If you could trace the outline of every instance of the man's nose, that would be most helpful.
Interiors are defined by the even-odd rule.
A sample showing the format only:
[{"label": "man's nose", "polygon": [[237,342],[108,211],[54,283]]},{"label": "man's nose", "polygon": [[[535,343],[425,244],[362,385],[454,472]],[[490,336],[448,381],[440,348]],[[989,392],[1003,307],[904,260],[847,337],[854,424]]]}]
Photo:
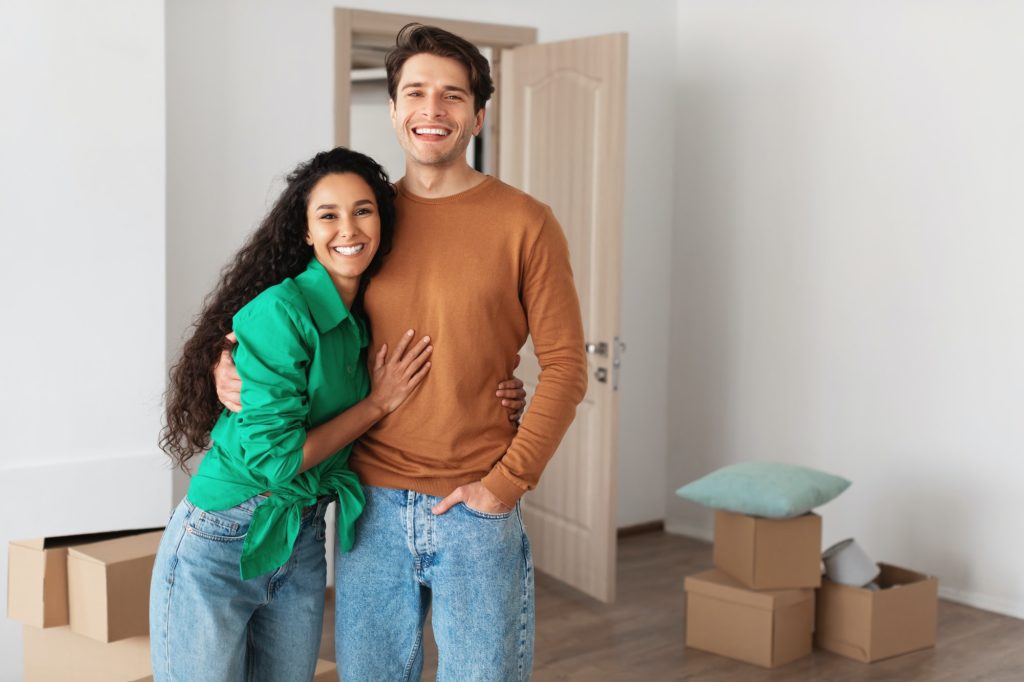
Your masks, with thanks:
[{"label": "man's nose", "polygon": [[429,118],[436,118],[444,114],[444,103],[440,97],[427,97],[425,100],[423,113]]}]

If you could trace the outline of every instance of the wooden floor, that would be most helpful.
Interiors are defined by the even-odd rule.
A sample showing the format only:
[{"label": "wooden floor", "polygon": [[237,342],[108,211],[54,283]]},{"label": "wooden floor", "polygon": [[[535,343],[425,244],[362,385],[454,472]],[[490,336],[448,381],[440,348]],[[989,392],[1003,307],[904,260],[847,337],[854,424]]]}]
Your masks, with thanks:
[{"label": "wooden floor", "polygon": [[[767,680],[861,680],[966,682],[971,681],[1024,681],[1024,621],[944,601],[940,602],[937,648],[867,665],[822,651],[783,667],[770,671],[684,647],[684,576],[712,567],[710,544],[657,532],[623,538],[619,544],[617,604],[605,606],[539,574],[537,580],[537,633],[533,681],[542,682],[552,680],[590,681],[709,680],[740,682]],[[432,679],[436,668],[436,649],[428,636],[424,681]],[[326,617],[323,656],[333,658],[333,618]]]}]

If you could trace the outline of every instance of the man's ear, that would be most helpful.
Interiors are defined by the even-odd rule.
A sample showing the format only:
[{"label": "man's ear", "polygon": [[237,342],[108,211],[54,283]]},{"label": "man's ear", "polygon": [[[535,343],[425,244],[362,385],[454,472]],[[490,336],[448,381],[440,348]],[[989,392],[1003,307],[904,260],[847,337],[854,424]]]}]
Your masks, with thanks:
[{"label": "man's ear", "polygon": [[473,135],[479,135],[482,130],[485,118],[486,110],[485,108],[480,108],[476,114]]},{"label": "man's ear", "polygon": [[396,110],[395,103],[393,99],[389,98],[389,115],[394,128],[396,121]]}]

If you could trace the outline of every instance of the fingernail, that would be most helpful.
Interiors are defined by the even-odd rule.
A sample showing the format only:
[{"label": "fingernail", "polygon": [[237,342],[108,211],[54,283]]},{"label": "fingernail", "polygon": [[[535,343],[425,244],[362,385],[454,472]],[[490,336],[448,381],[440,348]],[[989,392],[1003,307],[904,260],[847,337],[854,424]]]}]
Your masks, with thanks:
[{"label": "fingernail", "polygon": [[414,330],[410,329],[405,333],[409,336],[411,336],[414,334]]}]

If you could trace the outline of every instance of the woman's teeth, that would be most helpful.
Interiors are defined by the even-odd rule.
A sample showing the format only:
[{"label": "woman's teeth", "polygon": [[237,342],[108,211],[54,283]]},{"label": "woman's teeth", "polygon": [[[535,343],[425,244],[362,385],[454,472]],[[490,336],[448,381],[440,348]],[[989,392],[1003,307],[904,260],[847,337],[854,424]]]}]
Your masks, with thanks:
[{"label": "woman's teeth", "polygon": [[363,244],[357,244],[357,245],[345,247],[344,246],[334,247],[334,250],[338,253],[342,255],[349,256],[355,255],[361,252],[365,245]]}]

